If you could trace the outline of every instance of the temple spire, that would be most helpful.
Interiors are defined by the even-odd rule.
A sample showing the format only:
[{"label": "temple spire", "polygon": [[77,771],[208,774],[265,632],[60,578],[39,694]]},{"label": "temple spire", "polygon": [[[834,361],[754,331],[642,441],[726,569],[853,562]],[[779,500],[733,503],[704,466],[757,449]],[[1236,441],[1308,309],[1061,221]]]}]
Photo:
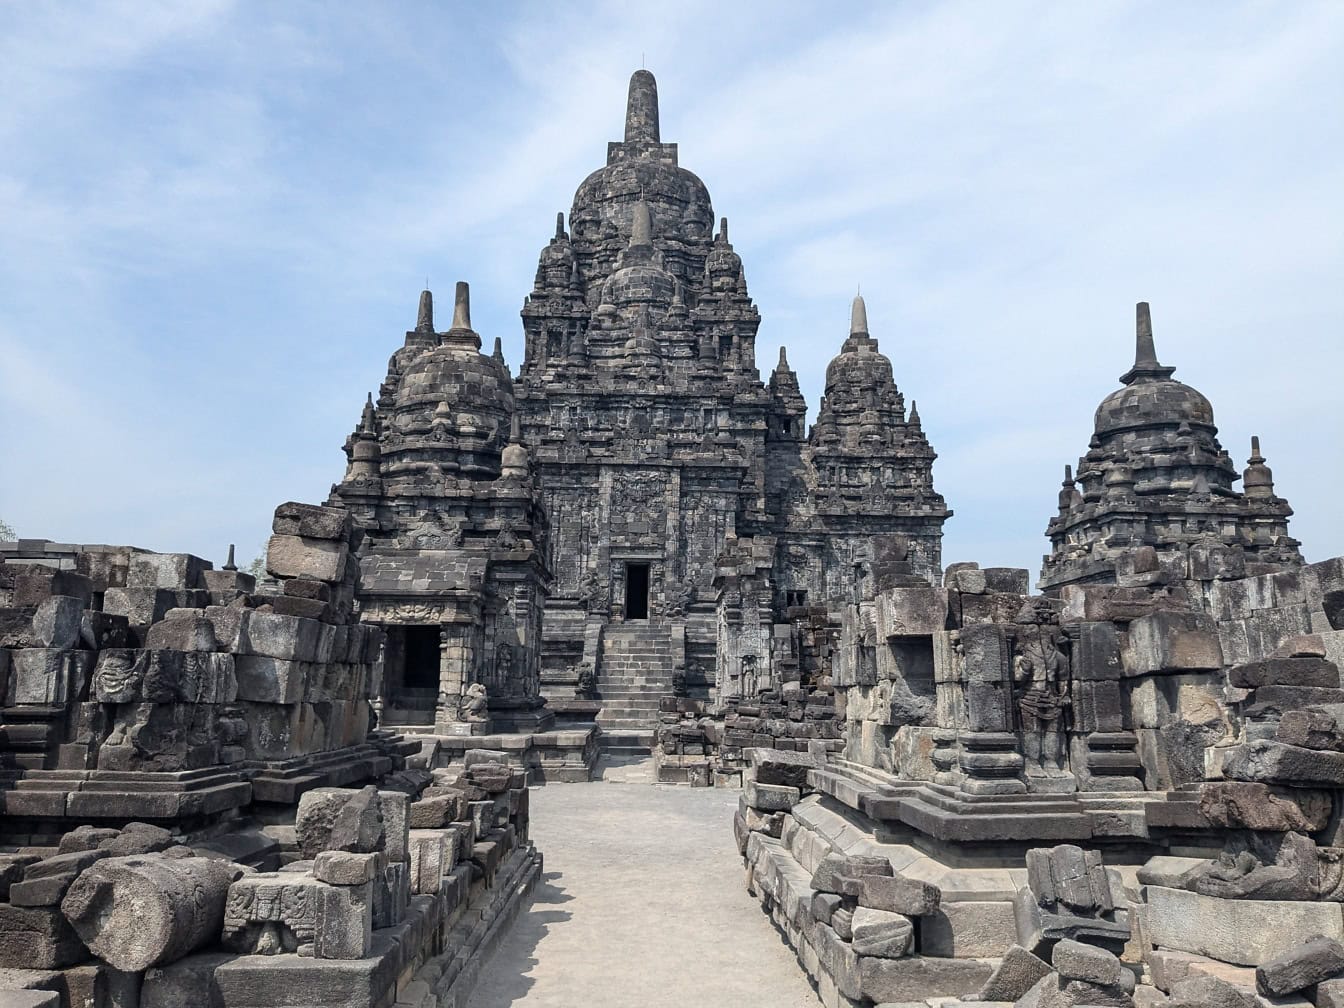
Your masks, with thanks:
[{"label": "temple spire", "polygon": [[866,311],[866,305],[861,295],[856,295],[852,303],[850,335],[868,335],[868,321]]},{"label": "temple spire", "polygon": [[235,571],[238,569],[235,562],[235,544],[230,543],[228,549],[227,559],[222,569],[226,571]]},{"label": "temple spire", "polygon": [[787,357],[786,347],[781,344],[779,352],[778,369],[782,371],[790,370],[789,363]]},{"label": "temple spire", "polygon": [[1160,364],[1156,357],[1151,318],[1150,307],[1147,302],[1139,302],[1136,306],[1136,345],[1134,366],[1120,378],[1122,384],[1128,385],[1140,378],[1166,379],[1175,371],[1175,367],[1166,367]]},{"label": "temple spire", "polygon": [[501,364],[505,364],[505,360],[502,348],[502,338],[499,336],[495,336],[492,354],[492,357]]},{"label": "temple spire", "polygon": [[718,238],[721,242],[726,244],[729,242],[728,229],[728,220],[726,216],[721,218],[720,223],[720,229]]},{"label": "temple spire", "polygon": [[469,284],[463,280],[456,283],[453,319],[450,331],[471,331]]},{"label": "temple spire", "polygon": [[433,332],[433,303],[431,290],[425,289],[420,296],[416,330],[423,332]]},{"label": "temple spire", "polygon": [[564,211],[557,212],[556,219],[556,228],[555,239],[562,239],[567,237],[565,229],[565,220]]},{"label": "temple spire", "polygon": [[660,142],[659,113],[656,79],[649,71],[642,69],[635,72],[630,78],[625,125],[625,142]]}]

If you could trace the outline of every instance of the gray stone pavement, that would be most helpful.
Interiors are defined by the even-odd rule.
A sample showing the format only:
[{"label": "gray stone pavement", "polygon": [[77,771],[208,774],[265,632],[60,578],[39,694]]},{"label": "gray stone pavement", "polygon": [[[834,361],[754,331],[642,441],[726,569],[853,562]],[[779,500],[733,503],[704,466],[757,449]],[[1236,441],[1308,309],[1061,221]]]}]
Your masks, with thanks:
[{"label": "gray stone pavement", "polygon": [[714,1008],[818,1008],[819,1003],[794,957],[745,888],[742,865],[733,842],[731,821],[738,791],[652,785],[647,764],[606,767],[603,780],[585,784],[556,784],[531,790],[531,835],[544,856],[544,875],[533,896],[483,971],[468,1008],[502,1008],[518,1004],[535,1008],[681,1008],[692,1003]]}]

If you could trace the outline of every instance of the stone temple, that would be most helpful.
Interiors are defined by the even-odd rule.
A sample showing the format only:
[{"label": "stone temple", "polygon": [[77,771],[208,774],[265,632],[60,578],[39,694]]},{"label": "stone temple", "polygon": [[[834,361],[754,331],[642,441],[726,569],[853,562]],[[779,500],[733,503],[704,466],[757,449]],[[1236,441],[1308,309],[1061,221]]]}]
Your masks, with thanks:
[{"label": "stone temple", "polygon": [[[457,284],[448,328],[439,330],[429,291],[345,445],[347,468],[323,505],[285,502],[275,509],[263,579],[189,554],[25,539],[0,545],[0,1006],[19,1008],[463,1008],[502,969],[509,1003],[659,1003],[744,1004],[741,978],[792,977],[825,1008],[989,1006],[1344,1005],[1344,557],[1307,563],[1256,439],[1241,476],[1218,439],[1211,402],[1158,362],[1148,304],[1138,304],[1134,364],[1098,408],[1086,455],[1065,471],[1036,588],[1028,570],[943,562],[942,526],[952,513],[932,485],[933,450],[856,297],[813,424],[784,353],[765,381],[754,362],[758,316],[738,257],[704,187],[660,136],[655,79],[642,69],[631,78],[623,135],[558,219],[521,310],[526,352],[516,372],[472,327],[468,285]],[[612,932],[574,942],[586,897],[546,910],[585,855],[620,889]],[[601,792],[612,769],[633,764],[668,795],[698,796],[698,817],[630,817],[632,785]],[[744,869],[745,893],[708,892],[705,862],[663,856],[673,839],[718,814],[709,856]],[[703,963],[763,935],[798,961],[740,953],[728,985]],[[552,795],[603,793],[608,814],[584,817]],[[727,926],[710,909],[736,897],[752,914]],[[559,850],[540,889],[546,815]],[[661,956],[687,989],[654,989]],[[590,961],[533,969],[580,947]]]}]

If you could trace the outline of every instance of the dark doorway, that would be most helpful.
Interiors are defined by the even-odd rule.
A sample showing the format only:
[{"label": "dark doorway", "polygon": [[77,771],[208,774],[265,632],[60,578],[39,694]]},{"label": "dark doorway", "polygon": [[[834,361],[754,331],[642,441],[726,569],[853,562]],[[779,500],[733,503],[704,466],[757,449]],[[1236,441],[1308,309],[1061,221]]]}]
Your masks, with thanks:
[{"label": "dark doorway", "polygon": [[648,620],[649,602],[650,568],[649,563],[627,563],[626,568],[626,593],[625,618],[632,620]]},{"label": "dark doorway", "polygon": [[440,628],[436,626],[408,626],[404,628],[405,638],[405,651],[403,685],[404,689],[437,689],[440,681]]}]

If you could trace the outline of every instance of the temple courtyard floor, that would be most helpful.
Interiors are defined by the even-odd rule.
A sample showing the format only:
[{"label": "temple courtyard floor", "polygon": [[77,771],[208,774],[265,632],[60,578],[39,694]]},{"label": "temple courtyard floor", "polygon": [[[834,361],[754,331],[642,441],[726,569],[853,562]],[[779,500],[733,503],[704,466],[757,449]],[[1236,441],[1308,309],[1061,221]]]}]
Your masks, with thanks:
[{"label": "temple courtyard floor", "polygon": [[482,973],[468,1008],[503,1008],[519,1004],[537,1008],[657,1008],[695,1004],[741,1008],[817,1008],[819,1003],[798,963],[745,887],[742,864],[734,845],[731,821],[740,794],[735,790],[652,785],[650,761],[606,766],[600,781],[533,788],[531,795],[531,836],[544,857],[544,876]]}]

